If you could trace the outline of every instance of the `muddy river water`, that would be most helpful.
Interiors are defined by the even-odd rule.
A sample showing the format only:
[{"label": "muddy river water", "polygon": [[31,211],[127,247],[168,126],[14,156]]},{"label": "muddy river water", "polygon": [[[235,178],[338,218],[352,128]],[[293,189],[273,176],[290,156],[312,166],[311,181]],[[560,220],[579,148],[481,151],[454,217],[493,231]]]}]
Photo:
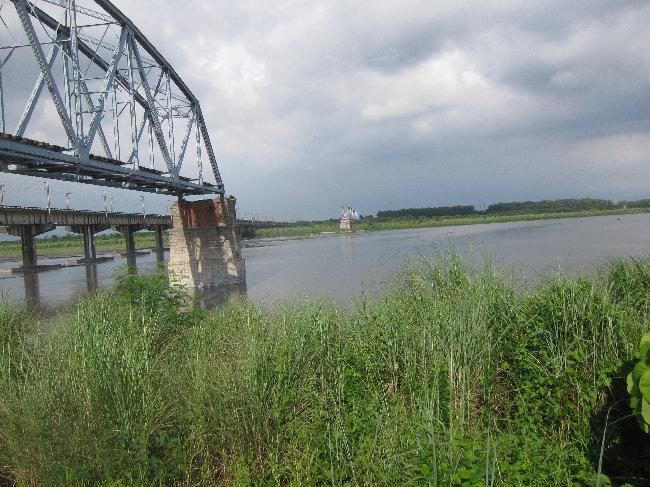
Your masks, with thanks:
[{"label": "muddy river water", "polygon": [[[255,302],[269,302],[304,294],[315,298],[326,297],[342,303],[350,303],[364,292],[373,293],[391,281],[405,266],[450,249],[467,256],[474,263],[492,262],[519,281],[536,281],[541,276],[561,271],[577,274],[588,273],[612,256],[646,256],[650,248],[650,214],[572,218],[553,220],[355,233],[344,235],[326,235],[303,239],[259,240],[246,242],[243,250],[247,271],[246,289],[232,289],[204,295],[203,303],[208,306],[221,303],[233,296],[244,293]],[[36,274],[16,274],[9,276],[5,269],[19,265],[15,262],[0,263],[0,295],[14,303],[45,309],[55,309],[75,300],[84,293],[112,285],[115,271],[126,262],[117,256],[115,260],[90,266],[65,267]],[[151,273],[157,268],[156,258],[154,253],[137,256],[138,273]],[[39,264],[63,263],[65,259],[40,258]]]}]

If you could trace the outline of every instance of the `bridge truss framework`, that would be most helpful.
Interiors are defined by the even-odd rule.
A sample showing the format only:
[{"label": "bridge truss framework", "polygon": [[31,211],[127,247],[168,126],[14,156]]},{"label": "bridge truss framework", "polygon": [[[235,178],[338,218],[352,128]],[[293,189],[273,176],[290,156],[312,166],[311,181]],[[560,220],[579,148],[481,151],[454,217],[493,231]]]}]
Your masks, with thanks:
[{"label": "bridge truss framework", "polygon": [[[0,0],[0,32],[4,26],[7,42],[0,45],[0,171],[171,195],[224,194],[224,189],[216,159],[199,102],[170,64],[128,18],[108,0]],[[204,158],[208,163],[215,182],[207,182],[204,177]],[[30,92],[23,71],[31,67],[34,83]],[[52,120],[45,126],[42,119],[47,112]],[[53,141],[55,128],[59,132],[58,141]]]}]

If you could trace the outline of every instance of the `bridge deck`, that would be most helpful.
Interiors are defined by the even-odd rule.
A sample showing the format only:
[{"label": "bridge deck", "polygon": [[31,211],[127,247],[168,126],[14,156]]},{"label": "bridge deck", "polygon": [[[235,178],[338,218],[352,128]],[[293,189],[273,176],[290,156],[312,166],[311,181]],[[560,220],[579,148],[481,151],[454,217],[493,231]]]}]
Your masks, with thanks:
[{"label": "bridge deck", "polygon": [[171,217],[168,215],[107,212],[86,211],[80,210],[53,209],[0,206],[0,226],[23,225],[56,225],[60,226],[91,225],[156,225],[171,226]]},{"label": "bridge deck", "polygon": [[71,153],[64,147],[0,132],[0,171],[18,174],[107,186],[170,195],[193,195],[223,193],[223,185],[215,185],[205,182],[201,184],[189,178],[180,176],[176,179],[161,171],[144,167],[135,167],[130,163],[91,154],[88,158],[82,158]]}]

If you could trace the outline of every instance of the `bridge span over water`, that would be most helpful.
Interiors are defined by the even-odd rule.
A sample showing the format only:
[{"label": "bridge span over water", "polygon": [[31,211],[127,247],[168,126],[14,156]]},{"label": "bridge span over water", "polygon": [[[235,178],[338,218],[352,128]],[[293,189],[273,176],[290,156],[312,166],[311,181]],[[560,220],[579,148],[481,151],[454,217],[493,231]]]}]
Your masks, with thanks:
[{"label": "bridge span over water", "polygon": [[4,206],[0,206],[0,233],[20,237],[23,263],[21,270],[39,270],[35,237],[52,230],[58,226],[65,226],[68,231],[82,235],[84,247],[84,259],[86,263],[97,262],[94,234],[111,228],[122,233],[125,239],[125,249],[128,262],[133,264],[135,257],[135,248],[134,233],[143,229],[148,229],[154,232],[155,238],[155,248],[160,261],[163,257],[163,230],[171,227],[172,221],[169,215],[137,213],[106,212],[45,208],[31,208]]},{"label": "bridge span over water", "polygon": [[14,8],[2,9],[3,29],[0,25],[0,171],[18,174],[171,195],[224,194],[224,188],[200,102],[172,66],[125,14],[107,0],[10,0]]},{"label": "bridge span over water", "polygon": [[[84,236],[86,261],[95,260],[94,234],[111,226],[125,235],[127,254],[133,254],[133,232],[146,226],[156,232],[158,249],[162,249],[162,229],[170,228],[170,268],[189,286],[208,286],[241,282],[245,277],[244,261],[240,254],[234,198],[227,198],[202,108],[197,98],[171,64],[127,16],[108,0],[11,0],[2,11],[0,30],[0,172],[174,196],[170,216],[7,208],[0,209],[0,230],[21,237],[23,244],[23,265],[37,267],[35,236],[61,224]],[[186,195],[204,195],[211,198],[199,201],[184,201]]]},{"label": "bridge span over water", "polygon": [[[172,217],[167,215],[144,213],[133,213],[50,208],[34,208],[0,205],[0,232],[21,238],[23,264],[21,270],[31,269],[38,270],[36,242],[35,237],[61,226],[65,227],[69,231],[83,236],[85,262],[91,263],[97,260],[94,238],[96,233],[110,229],[115,230],[123,234],[125,241],[125,252],[130,263],[134,262],[136,252],[134,238],[134,232],[145,229],[155,232],[155,249],[159,260],[163,261],[163,231],[172,228]],[[255,229],[287,225],[283,222],[244,220],[236,220],[232,225],[235,234],[245,231],[248,236],[254,236]]]}]

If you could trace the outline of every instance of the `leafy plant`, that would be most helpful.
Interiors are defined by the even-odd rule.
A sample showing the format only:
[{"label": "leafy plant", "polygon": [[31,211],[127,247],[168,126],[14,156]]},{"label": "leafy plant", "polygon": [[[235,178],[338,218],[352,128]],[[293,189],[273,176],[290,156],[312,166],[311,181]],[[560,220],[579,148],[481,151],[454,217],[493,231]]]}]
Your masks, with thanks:
[{"label": "leafy plant", "polygon": [[638,360],[627,377],[627,389],[630,395],[630,406],[636,416],[640,426],[646,433],[650,433],[650,333],[646,333],[641,337],[639,351],[637,356]]}]

